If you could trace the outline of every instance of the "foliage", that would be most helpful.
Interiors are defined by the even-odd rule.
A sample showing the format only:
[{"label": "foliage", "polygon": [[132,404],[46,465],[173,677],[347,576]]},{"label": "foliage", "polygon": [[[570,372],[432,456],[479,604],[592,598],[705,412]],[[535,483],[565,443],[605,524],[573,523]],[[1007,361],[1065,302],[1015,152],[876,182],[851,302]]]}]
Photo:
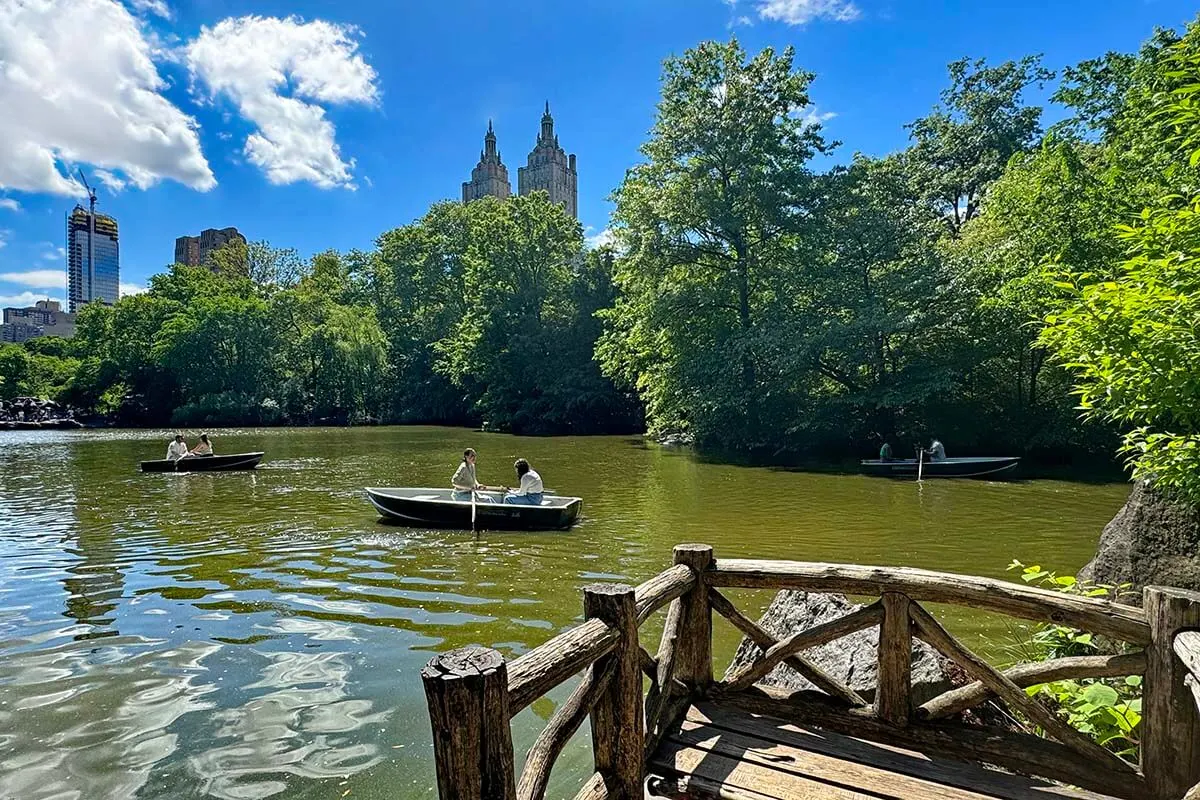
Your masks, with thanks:
[{"label": "foliage", "polygon": [[1117,423],[1126,429],[1123,450],[1135,479],[1149,480],[1159,489],[1186,502],[1200,502],[1200,332],[1195,324],[1200,315],[1200,192],[1196,188],[1195,166],[1200,160],[1200,145],[1194,134],[1200,118],[1200,27],[1193,27],[1181,41],[1159,52],[1156,67],[1178,87],[1155,95],[1147,124],[1153,125],[1158,139],[1175,149],[1174,165],[1162,180],[1188,193],[1162,195],[1131,224],[1119,226],[1112,236],[1128,252],[1123,261],[1095,268],[1065,264],[1054,285],[1063,291],[1058,307],[1049,315],[1041,340],[1075,375],[1080,408],[1089,416]]},{"label": "foliage", "polygon": [[[1027,694],[1048,703],[1076,729],[1093,737],[1096,741],[1119,755],[1136,760],[1141,716],[1141,676],[1130,676],[1116,679],[1061,680],[1027,687]],[[1098,654],[1101,648],[1091,634],[1058,624],[1046,624],[1037,627],[1029,637],[1014,648],[1024,661],[1033,661]],[[1026,565],[1014,559],[1007,569],[1021,571],[1021,579],[1027,583],[1072,595],[1109,598],[1118,601],[1128,592],[1129,584],[1117,586],[1077,581],[1073,576],[1061,576],[1038,565]]]}]

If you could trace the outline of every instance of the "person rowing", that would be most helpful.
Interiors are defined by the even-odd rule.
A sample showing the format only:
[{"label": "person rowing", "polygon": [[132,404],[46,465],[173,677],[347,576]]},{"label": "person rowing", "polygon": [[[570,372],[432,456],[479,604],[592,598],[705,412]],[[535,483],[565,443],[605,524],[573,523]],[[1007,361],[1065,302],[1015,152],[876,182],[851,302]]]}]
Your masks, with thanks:
[{"label": "person rowing", "polygon": [[186,457],[190,451],[182,435],[176,434],[173,441],[169,444],[167,452],[166,459],[174,462]]},{"label": "person rowing", "polygon": [[513,505],[534,505],[539,507],[542,503],[544,490],[542,480],[539,474],[531,468],[527,460],[519,457],[514,464],[519,483],[518,489],[509,490],[502,503]]},{"label": "person rowing", "polygon": [[[462,461],[452,477],[453,499],[458,500],[472,500],[472,493],[489,491],[489,487],[478,482],[476,475],[476,467],[477,453],[471,448],[466,448],[463,454]],[[485,495],[476,495],[475,500],[481,502],[494,502],[492,497]]]},{"label": "person rowing", "polygon": [[944,446],[938,439],[934,438],[927,452],[932,461],[941,461],[946,459],[946,455]]}]

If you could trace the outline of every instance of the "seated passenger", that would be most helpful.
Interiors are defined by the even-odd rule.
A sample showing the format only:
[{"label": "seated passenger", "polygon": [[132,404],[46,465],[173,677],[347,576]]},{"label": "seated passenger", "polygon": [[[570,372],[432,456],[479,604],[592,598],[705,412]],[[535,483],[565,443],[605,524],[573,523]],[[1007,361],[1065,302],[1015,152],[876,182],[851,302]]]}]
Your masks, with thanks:
[{"label": "seated passenger", "polygon": [[893,454],[892,449],[889,443],[885,441],[879,452],[879,460],[883,462],[889,462],[893,460]]},{"label": "seated passenger", "polygon": [[166,459],[172,461],[176,461],[188,455],[188,448],[182,435],[177,434],[172,442],[169,444]]},{"label": "seated passenger", "polygon": [[[476,478],[476,453],[471,447],[464,450],[462,461],[452,477],[453,499],[458,500],[472,500],[472,492],[488,491],[490,488],[478,482]],[[492,497],[484,495],[476,495],[474,499],[478,502],[494,502]]]},{"label": "seated passenger", "polygon": [[943,444],[935,438],[930,445],[928,452],[932,460],[937,461],[946,459],[946,454]]},{"label": "seated passenger", "polygon": [[519,487],[514,490],[510,490],[503,500],[504,504],[541,506],[544,490],[542,480],[539,474],[531,468],[527,460],[520,457],[514,464],[519,481]]},{"label": "seated passenger", "polygon": [[202,434],[198,445],[190,451],[190,455],[199,457],[212,456],[214,455],[213,449],[209,440],[207,434]]}]

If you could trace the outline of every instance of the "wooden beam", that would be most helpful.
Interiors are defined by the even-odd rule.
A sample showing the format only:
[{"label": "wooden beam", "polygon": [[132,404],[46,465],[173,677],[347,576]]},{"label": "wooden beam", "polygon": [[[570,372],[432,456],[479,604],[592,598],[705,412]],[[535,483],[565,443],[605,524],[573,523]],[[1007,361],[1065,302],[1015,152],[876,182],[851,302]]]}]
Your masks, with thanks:
[{"label": "wooden beam", "polygon": [[495,650],[472,646],[437,655],[428,663],[421,673],[431,721],[439,798],[443,800],[511,800],[515,798],[513,748],[511,738],[508,681],[503,656]]},{"label": "wooden beam", "polygon": [[652,682],[645,699],[645,715],[646,735],[657,740],[661,737],[661,727],[671,721],[663,719],[663,712],[674,691],[675,654],[682,615],[682,603],[678,599],[671,604],[660,641],[658,654],[655,660],[655,671],[651,678]]},{"label": "wooden beam", "polygon": [[570,696],[556,711],[529,750],[516,792],[518,800],[543,800],[553,766],[566,744],[578,729],[601,694],[606,691],[615,671],[615,664],[610,663],[601,673],[594,664]]},{"label": "wooden beam", "polygon": [[673,554],[675,565],[684,565],[700,578],[694,588],[679,598],[680,608],[679,638],[675,651],[674,675],[694,692],[705,693],[712,682],[712,621],[707,592],[701,580],[713,563],[712,546],[700,544],[683,544],[675,546]]},{"label": "wooden beam", "polygon": [[[715,589],[709,588],[709,596],[711,608],[724,617],[764,652],[778,643],[778,639],[737,609],[728,598]],[[798,654],[785,658],[784,663],[796,671],[819,689],[833,696],[842,698],[852,705],[863,706],[869,705],[856,691],[831,676],[819,667]]]},{"label": "wooden beam", "polygon": [[1010,731],[990,726],[968,725],[956,722],[921,722],[914,719],[906,728],[899,728],[876,718],[870,709],[850,709],[842,702],[822,693],[802,690],[790,691],[770,686],[757,685],[738,693],[721,697],[718,704],[737,708],[791,722],[802,727],[818,726],[838,733],[880,743],[884,746],[898,746],[975,763],[993,764],[1022,774],[1035,775],[1128,800],[1146,800],[1149,792],[1142,776],[1134,772],[1110,769],[1108,763],[1085,758],[1058,742],[1026,733]]},{"label": "wooden beam", "polygon": [[915,603],[910,605],[909,612],[921,638],[964,669],[967,673],[984,684],[1014,709],[1018,710],[1047,733],[1080,755],[1097,763],[1105,763],[1110,770],[1117,771],[1124,769],[1134,774],[1136,768],[1076,730],[1036,700],[1030,697],[1018,686],[963,645],[947,631],[921,606]]},{"label": "wooden beam", "polygon": [[1060,623],[1143,646],[1150,642],[1150,629],[1142,609],[1093,598],[1081,597],[999,580],[909,568],[801,562],[736,559],[718,559],[704,577],[710,586],[770,589],[788,589],[876,596],[888,591],[900,592],[913,600],[956,604],[1044,622]]},{"label": "wooden beam", "polygon": [[590,715],[595,769],[606,778],[609,796],[626,800],[638,800],[642,797],[644,741],[644,726],[642,696],[642,674],[640,668],[637,611],[633,587],[611,584],[597,584],[584,588],[585,617],[601,620],[617,633],[618,639],[615,648],[596,662],[594,669],[602,670],[613,669],[614,674],[605,691],[591,707]]},{"label": "wooden beam", "polygon": [[575,796],[575,800],[607,800],[611,796],[608,786],[607,780],[603,774],[596,771]]},{"label": "wooden beam", "polygon": [[1146,587],[1143,596],[1143,606],[1148,617],[1153,640],[1147,651],[1147,670],[1143,687],[1141,753],[1143,769],[1155,800],[1173,800],[1182,796],[1200,780],[1200,714],[1186,679],[1190,674],[1190,667],[1176,655],[1175,643],[1181,631],[1200,627],[1200,593],[1165,587]]},{"label": "wooden beam", "polygon": [[660,608],[689,591],[697,582],[697,574],[685,564],[677,564],[638,586],[635,591],[639,625]]},{"label": "wooden beam", "polygon": [[1200,631],[1184,631],[1177,634],[1174,638],[1172,646],[1175,653],[1194,678],[1200,680]]},{"label": "wooden beam", "polygon": [[[1114,677],[1145,674],[1146,656],[1144,650],[1132,653],[1112,655],[1069,657],[1018,665],[1004,671],[1003,675],[1021,688],[1057,680]],[[994,693],[979,680],[967,685],[955,688],[933,698],[918,708],[916,714],[918,718],[932,720],[953,716],[995,697]]]},{"label": "wooden beam", "polygon": [[514,716],[535,700],[584,669],[599,658],[611,651],[616,644],[619,635],[598,619],[592,619],[551,639],[521,656],[508,665],[508,685],[511,712]]},{"label": "wooden beam", "polygon": [[795,634],[775,644],[764,653],[762,657],[736,671],[720,683],[719,687],[722,692],[737,692],[750,686],[771,672],[775,667],[789,656],[809,648],[818,646],[879,622],[883,616],[882,606],[878,602],[854,612]]},{"label": "wooden beam", "polygon": [[883,609],[883,619],[881,623],[878,648],[877,689],[874,706],[876,715],[887,722],[901,726],[908,725],[911,708],[911,672],[912,626],[909,613],[910,601],[905,595],[894,592],[884,592],[881,598]]}]

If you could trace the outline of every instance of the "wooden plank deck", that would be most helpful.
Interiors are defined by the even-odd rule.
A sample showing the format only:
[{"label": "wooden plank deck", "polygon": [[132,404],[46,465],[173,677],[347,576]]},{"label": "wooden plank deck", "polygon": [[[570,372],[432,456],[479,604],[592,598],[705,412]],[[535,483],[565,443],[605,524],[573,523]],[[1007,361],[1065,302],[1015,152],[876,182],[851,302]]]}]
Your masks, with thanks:
[{"label": "wooden plank deck", "polygon": [[648,764],[651,796],[748,800],[875,800],[885,798],[931,800],[1112,800],[1106,796],[996,770],[974,763],[931,757],[920,752],[843,735],[815,727],[801,727],[770,717],[757,715],[715,702],[702,702],[690,707],[665,737]]}]

